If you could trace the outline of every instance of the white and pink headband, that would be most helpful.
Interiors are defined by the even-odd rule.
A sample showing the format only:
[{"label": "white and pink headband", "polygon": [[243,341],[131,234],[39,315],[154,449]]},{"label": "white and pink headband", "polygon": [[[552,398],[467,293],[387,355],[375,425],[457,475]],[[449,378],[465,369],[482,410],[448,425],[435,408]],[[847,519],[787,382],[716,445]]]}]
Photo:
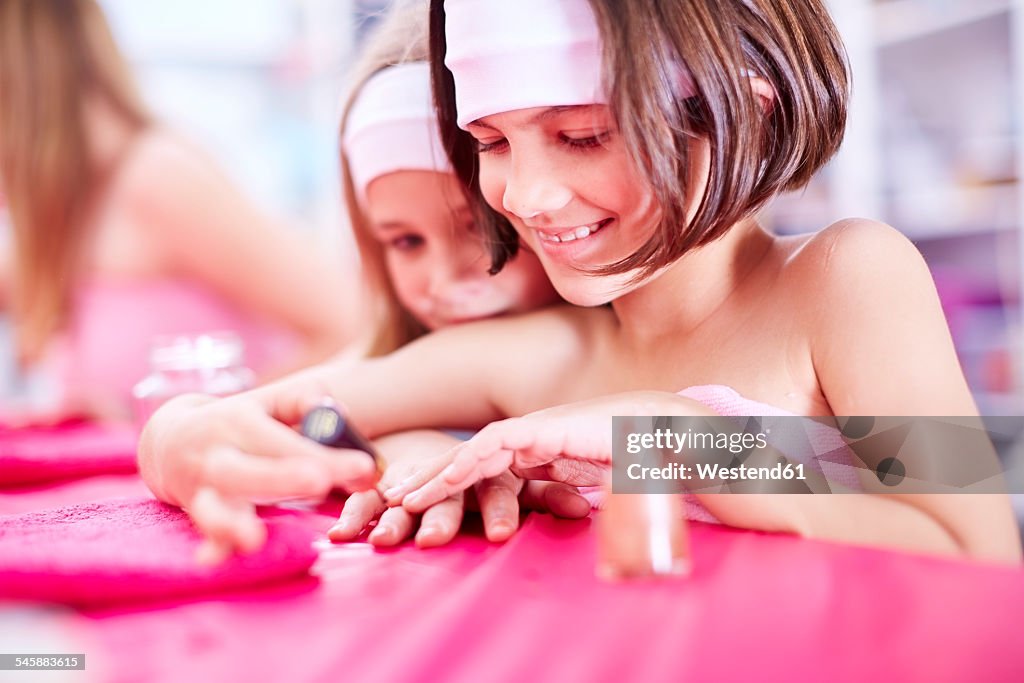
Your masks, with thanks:
[{"label": "white and pink headband", "polygon": [[458,126],[464,129],[472,121],[496,113],[533,107],[594,104],[607,102],[602,86],[601,39],[593,13],[587,0],[446,0],[444,4],[447,51],[444,62],[454,76]]},{"label": "white and pink headband", "polygon": [[[588,0],[445,0],[446,65],[454,76],[458,127],[465,129],[469,123],[492,114],[526,108],[608,103],[602,80],[602,39],[592,8]],[[679,97],[687,97],[697,92],[689,73],[681,63],[674,66]]]},{"label": "white and pink headband", "polygon": [[424,61],[386,67],[365,82],[348,114],[342,143],[359,201],[365,202],[367,185],[378,177],[402,170],[423,170],[441,172],[453,172],[442,145],[432,104],[429,67]]}]

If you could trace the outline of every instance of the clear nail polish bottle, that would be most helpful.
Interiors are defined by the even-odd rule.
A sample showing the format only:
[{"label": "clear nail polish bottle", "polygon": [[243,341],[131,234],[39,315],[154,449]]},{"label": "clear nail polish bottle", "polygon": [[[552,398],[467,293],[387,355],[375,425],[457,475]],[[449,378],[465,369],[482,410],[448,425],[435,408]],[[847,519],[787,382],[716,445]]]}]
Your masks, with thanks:
[{"label": "clear nail polish bottle", "polygon": [[652,434],[664,427],[663,418],[639,416],[619,417],[613,424],[613,459],[610,478],[605,487],[608,493],[603,507],[595,519],[598,549],[597,568],[598,577],[611,580],[658,577],[684,576],[690,573],[691,567],[688,533],[684,511],[682,488],[679,482],[665,479],[634,479],[627,474],[634,463],[659,468],[671,463],[670,455],[663,448],[649,447],[633,450],[627,448],[628,434]]},{"label": "clear nail polish bottle", "polygon": [[599,577],[608,580],[680,576],[687,576],[692,569],[688,532],[683,506],[683,496],[677,493],[610,493],[606,499],[604,508],[597,516],[598,551],[597,572]]}]

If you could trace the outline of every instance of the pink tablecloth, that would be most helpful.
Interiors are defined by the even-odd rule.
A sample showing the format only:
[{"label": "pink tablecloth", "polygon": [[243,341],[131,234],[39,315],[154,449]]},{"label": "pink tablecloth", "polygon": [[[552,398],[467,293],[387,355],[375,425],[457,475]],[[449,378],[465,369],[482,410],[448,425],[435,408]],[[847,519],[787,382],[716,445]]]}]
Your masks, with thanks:
[{"label": "pink tablecloth", "polygon": [[[819,680],[1024,681],[1024,572],[696,524],[691,528],[695,570],[688,580],[610,585],[593,577],[594,547],[589,521],[563,521],[532,514],[511,542],[492,546],[471,530],[445,548],[423,552],[409,546],[381,553],[362,543],[334,546],[322,540],[314,578],[210,598],[47,615],[43,619],[56,632],[76,634],[94,681],[246,680],[253,681],[542,681]],[[57,504],[65,486],[72,503],[108,490],[119,496],[138,482],[112,478],[89,489],[80,483],[0,495],[0,510]],[[337,503],[298,515],[321,532],[330,525]]]}]

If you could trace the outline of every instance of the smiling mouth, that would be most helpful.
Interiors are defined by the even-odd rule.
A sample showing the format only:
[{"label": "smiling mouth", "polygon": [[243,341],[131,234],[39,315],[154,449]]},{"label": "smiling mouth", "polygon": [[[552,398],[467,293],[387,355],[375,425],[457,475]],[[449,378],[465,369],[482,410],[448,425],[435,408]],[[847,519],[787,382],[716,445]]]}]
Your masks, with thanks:
[{"label": "smiling mouth", "polygon": [[574,242],[588,239],[608,225],[614,219],[608,218],[598,222],[577,227],[553,230],[549,229],[536,229],[537,234],[542,241],[553,243],[559,243]]}]

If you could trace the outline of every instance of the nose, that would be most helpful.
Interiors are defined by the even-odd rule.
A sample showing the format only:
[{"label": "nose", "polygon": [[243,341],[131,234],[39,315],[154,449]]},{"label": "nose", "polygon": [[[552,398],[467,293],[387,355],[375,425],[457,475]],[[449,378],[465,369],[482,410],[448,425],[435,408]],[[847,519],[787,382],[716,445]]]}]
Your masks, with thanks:
[{"label": "nose", "polygon": [[483,246],[473,235],[464,235],[448,248],[431,274],[430,295],[436,300],[447,300],[455,298],[462,298],[477,288],[486,279],[489,263]]},{"label": "nose", "polygon": [[513,155],[507,176],[502,201],[503,208],[508,212],[520,218],[527,219],[534,218],[542,214],[556,211],[566,206],[572,198],[572,192],[561,173],[543,159],[530,160],[521,155]]}]

